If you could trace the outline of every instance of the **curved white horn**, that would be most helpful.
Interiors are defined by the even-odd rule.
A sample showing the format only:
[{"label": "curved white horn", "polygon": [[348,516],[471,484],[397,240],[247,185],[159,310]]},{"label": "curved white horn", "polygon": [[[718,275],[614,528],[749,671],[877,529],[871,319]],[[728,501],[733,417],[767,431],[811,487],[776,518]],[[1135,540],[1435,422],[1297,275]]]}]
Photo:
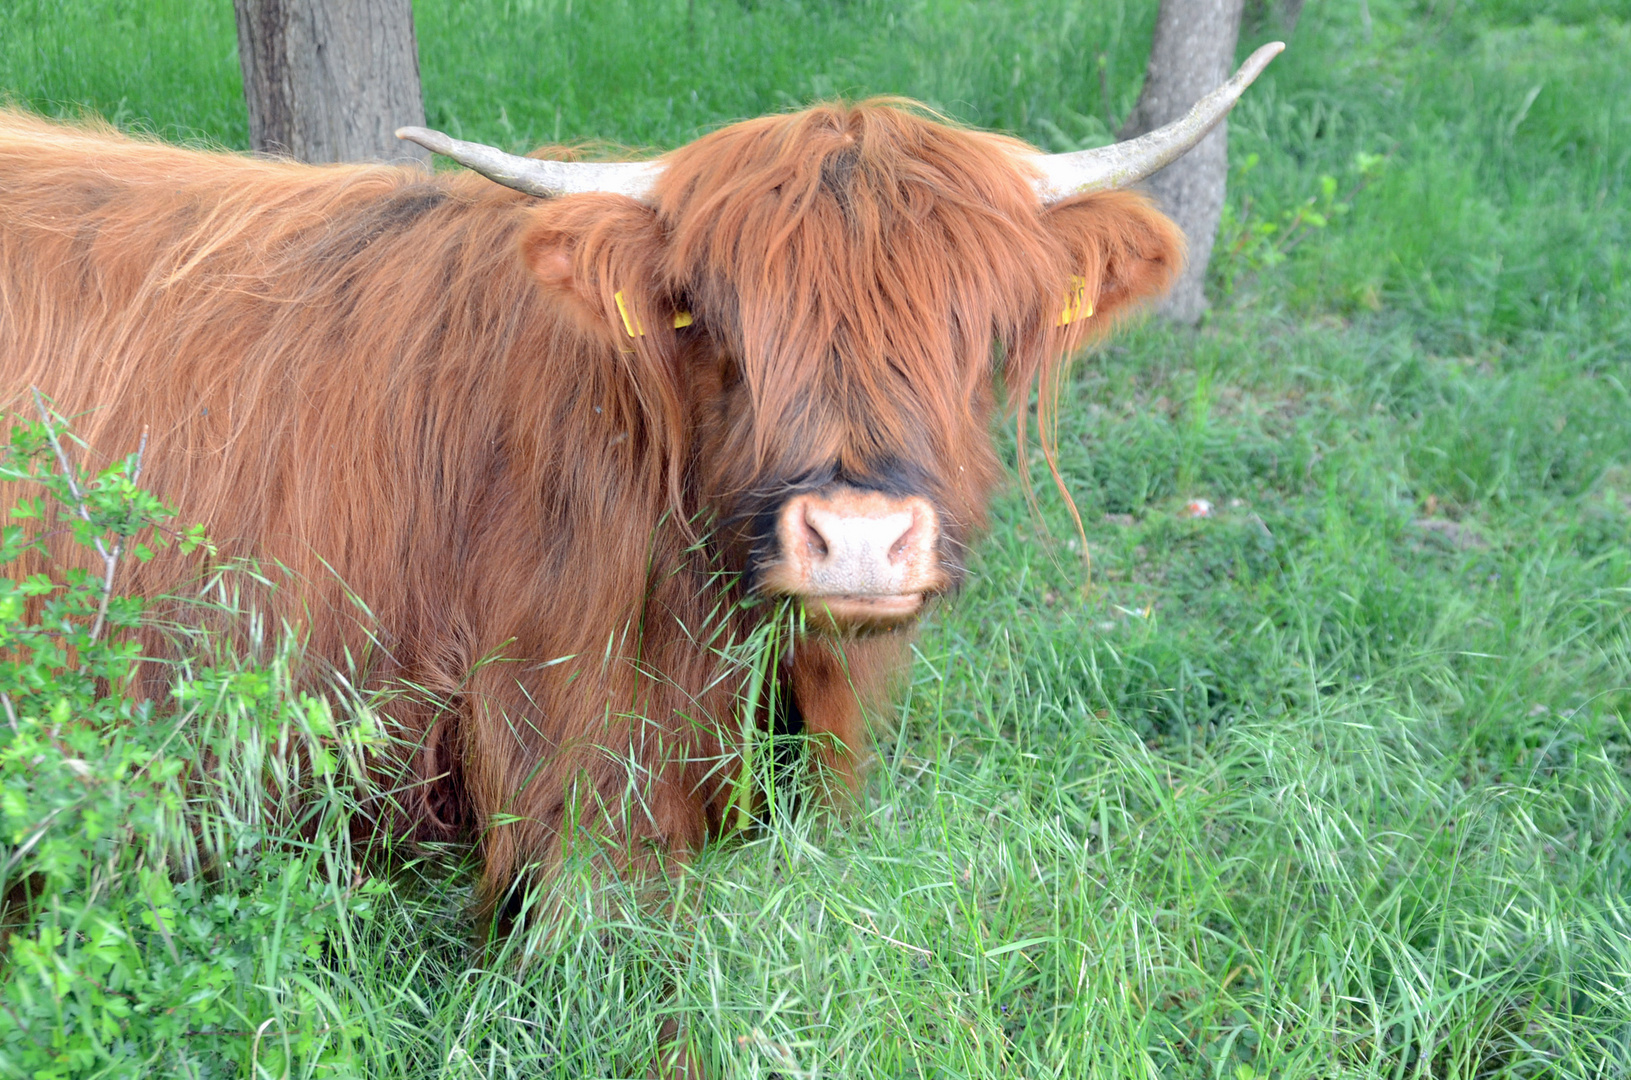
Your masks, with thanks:
[{"label": "curved white horn", "polygon": [[1269,62],[1286,47],[1282,41],[1261,46],[1245,61],[1231,79],[1201,99],[1184,117],[1135,139],[1098,148],[1062,154],[1035,155],[1031,161],[1041,174],[1034,186],[1046,204],[1088,191],[1124,187],[1147,177],[1171,163],[1197,144],[1227,113]]},{"label": "curved white horn", "polygon": [[653,162],[571,162],[542,160],[514,155],[486,145],[455,139],[441,132],[421,127],[404,127],[396,130],[396,138],[413,142],[435,153],[446,156],[504,186],[540,197],[593,192],[620,194],[639,199],[647,196],[662,167]]}]

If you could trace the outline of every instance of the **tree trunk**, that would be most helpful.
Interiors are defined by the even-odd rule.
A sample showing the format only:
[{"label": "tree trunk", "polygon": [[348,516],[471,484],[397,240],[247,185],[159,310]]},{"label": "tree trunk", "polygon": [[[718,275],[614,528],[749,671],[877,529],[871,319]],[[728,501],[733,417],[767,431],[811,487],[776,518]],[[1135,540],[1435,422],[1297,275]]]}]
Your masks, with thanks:
[{"label": "tree trunk", "polygon": [[[1185,114],[1202,96],[1227,80],[1233,70],[1244,0],[1161,0],[1146,78],[1139,101],[1118,134],[1120,139],[1133,138],[1170,122]],[[1150,178],[1147,186],[1165,212],[1181,227],[1189,241],[1189,262],[1161,310],[1167,317],[1185,324],[1197,323],[1208,307],[1203,285],[1222,209],[1227,176],[1227,122],[1226,118],[1191,151]]]},{"label": "tree trunk", "polygon": [[259,153],[285,155],[307,162],[385,160],[430,162],[427,150],[394,139],[396,127],[425,124],[410,0],[234,0],[240,56],[253,150]]}]

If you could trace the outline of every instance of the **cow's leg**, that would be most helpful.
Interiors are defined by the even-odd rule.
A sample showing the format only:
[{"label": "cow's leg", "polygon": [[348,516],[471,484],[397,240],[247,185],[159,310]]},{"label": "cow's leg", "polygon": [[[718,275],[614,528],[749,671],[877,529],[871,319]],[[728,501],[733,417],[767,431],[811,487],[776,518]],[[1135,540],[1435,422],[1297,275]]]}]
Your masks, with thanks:
[{"label": "cow's leg", "polygon": [[494,663],[472,678],[461,748],[461,778],[483,853],[483,893],[486,910],[504,922],[520,912],[528,887],[550,883],[570,857],[588,857],[592,872],[648,881],[701,847],[716,821],[720,794],[733,772],[701,712],[729,709],[728,689],[701,701],[669,684],[615,685],[609,679],[592,694],[583,692],[586,679],[520,684],[516,667]]},{"label": "cow's leg", "polygon": [[[535,687],[529,699],[509,701],[502,716],[494,710],[498,695],[508,690],[501,676],[476,679],[487,714],[470,720],[464,773],[476,819],[483,826],[483,898],[492,933],[502,938],[521,920],[548,927],[559,921],[549,884],[573,854],[589,855],[590,872],[652,881],[701,847],[711,824],[709,806],[723,799],[716,791],[731,772],[706,756],[720,753],[716,742],[697,730],[697,710],[716,703],[687,698],[685,708],[673,692],[657,691],[635,708],[570,718],[564,710],[580,699],[558,696],[550,733],[514,718],[539,715],[538,704],[549,700]],[[661,1024],[647,1075],[665,1080],[706,1080],[711,1074],[691,1048],[683,1022],[670,1017]],[[661,888],[640,903],[660,903]],[[628,695],[610,693],[611,700],[628,702]]]},{"label": "cow's leg", "polygon": [[662,1022],[659,1029],[657,1058],[648,1070],[648,1080],[708,1080],[710,1074],[697,1056],[691,1052],[684,1027],[678,1020],[671,1018]]}]

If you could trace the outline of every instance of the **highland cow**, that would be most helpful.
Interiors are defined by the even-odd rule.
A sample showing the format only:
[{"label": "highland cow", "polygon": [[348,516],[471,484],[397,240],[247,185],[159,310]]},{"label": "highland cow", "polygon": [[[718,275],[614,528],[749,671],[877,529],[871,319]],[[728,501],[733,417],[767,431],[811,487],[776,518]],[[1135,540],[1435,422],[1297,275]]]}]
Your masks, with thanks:
[{"label": "highland cow", "polygon": [[[647,163],[577,163],[513,157],[420,130],[403,132],[496,178],[376,165],[317,167],[192,150],[0,112],[0,388],[17,408],[37,386],[105,459],[132,451],[146,430],[145,481],[188,520],[203,522],[220,551],[282,565],[293,582],[267,597],[273,615],[301,628],[313,661],[363,670],[373,685],[417,687],[389,707],[415,783],[403,798],[416,835],[477,838],[489,901],[558,863],[569,818],[613,840],[625,867],[697,849],[741,804],[743,738],[778,718],[743,714],[743,672],[722,658],[786,600],[802,610],[801,631],[768,675],[784,704],[780,722],[813,736],[827,770],[852,787],[867,756],[864,710],[884,699],[920,613],[957,588],[1001,468],[990,436],[999,377],[1023,437],[1032,389],[1046,431],[1065,358],[1170,284],[1183,256],[1181,235],[1141,194],[1117,189],[1178,156],[1220,117],[1277,49],[1266,49],[1184,121],[1129,144],[1051,157],[1009,138],[954,127],[899,101],[827,105],[731,125]],[[199,562],[174,552],[125,572],[123,589],[156,599],[184,588]]]}]

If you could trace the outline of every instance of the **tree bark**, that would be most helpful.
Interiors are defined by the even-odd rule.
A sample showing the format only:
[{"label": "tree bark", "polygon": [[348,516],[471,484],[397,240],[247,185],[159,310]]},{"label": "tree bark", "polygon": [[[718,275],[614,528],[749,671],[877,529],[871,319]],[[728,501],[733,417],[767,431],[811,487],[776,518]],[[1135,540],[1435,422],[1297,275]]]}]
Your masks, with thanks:
[{"label": "tree bark", "polygon": [[[1233,70],[1244,0],[1161,0],[1146,78],[1140,98],[1117,136],[1125,141],[1182,117],[1196,101],[1227,79]],[[1205,276],[1221,214],[1227,178],[1227,122],[1226,118],[1191,151],[1149,179],[1147,186],[1165,212],[1181,227],[1189,241],[1189,261],[1161,310],[1169,319],[1186,324],[1197,323],[1208,307],[1204,291]]]},{"label": "tree bark", "polygon": [[375,160],[430,162],[427,150],[394,139],[396,127],[425,124],[410,0],[234,0],[240,56],[253,150],[259,153],[281,155],[312,163]]}]

